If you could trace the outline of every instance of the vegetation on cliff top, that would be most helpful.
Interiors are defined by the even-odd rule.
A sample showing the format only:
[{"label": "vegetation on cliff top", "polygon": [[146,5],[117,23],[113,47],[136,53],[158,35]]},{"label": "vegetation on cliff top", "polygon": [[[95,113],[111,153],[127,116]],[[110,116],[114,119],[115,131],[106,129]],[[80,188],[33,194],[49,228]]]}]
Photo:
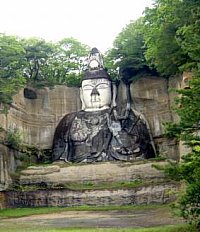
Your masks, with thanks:
[{"label": "vegetation on cliff top", "polygon": [[[113,47],[105,55],[105,65],[113,78],[117,79],[119,70],[121,75],[127,75],[131,81],[138,78],[146,73],[155,75],[159,74],[168,77],[184,71],[191,71],[199,61],[200,47],[199,11],[200,5],[199,1],[195,0],[155,0],[154,7],[145,9],[144,16],[134,22],[130,22],[118,35],[113,43]],[[53,86],[57,84],[66,84],[70,86],[79,86],[82,73],[85,67],[85,59],[89,51],[89,47],[72,38],[65,38],[57,43],[47,42],[45,40],[34,38],[26,39],[0,34],[0,57],[1,61],[0,80],[0,102],[6,103],[10,103],[12,99],[12,95],[16,93],[18,89],[25,85],[31,85],[39,87],[46,86]]]},{"label": "vegetation on cliff top", "polygon": [[146,8],[143,17],[134,22],[134,21],[127,25],[119,34],[114,41],[113,46],[107,53],[108,64],[109,68],[122,70],[126,69],[129,72],[131,80],[138,77],[144,72],[156,74],[154,73],[156,72],[163,76],[168,77],[184,71],[191,71],[199,61],[200,47],[200,35],[199,22],[200,2],[196,0],[168,0],[170,1],[162,0],[155,0],[153,8]]},{"label": "vegetation on cliff top", "polygon": [[9,36],[4,34],[0,34],[0,103],[9,104],[12,102],[12,97],[18,90],[26,85],[37,87],[52,86],[60,84],[66,84],[69,86],[79,86],[82,72],[85,67],[85,59],[88,54],[89,47],[83,44],[77,40],[72,38],[66,38],[56,43],[47,42],[44,40],[35,38],[25,39],[14,36]]}]

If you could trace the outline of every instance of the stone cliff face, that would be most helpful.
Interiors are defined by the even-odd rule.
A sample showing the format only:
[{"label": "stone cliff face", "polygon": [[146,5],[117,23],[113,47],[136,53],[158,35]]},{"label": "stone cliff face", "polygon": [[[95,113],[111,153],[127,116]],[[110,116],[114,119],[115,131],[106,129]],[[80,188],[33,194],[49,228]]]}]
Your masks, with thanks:
[{"label": "stone cliff face", "polygon": [[[174,159],[178,159],[179,155],[178,146],[176,141],[167,139],[163,137],[164,132],[164,128],[163,123],[170,121],[174,121],[178,120],[176,115],[173,112],[171,108],[173,104],[174,99],[177,95],[170,90],[173,89],[179,89],[181,85],[182,77],[180,76],[174,77],[168,80],[164,78],[158,77],[148,76],[140,79],[134,83],[131,84],[131,93],[133,104],[133,108],[144,115],[149,124],[151,131],[157,150],[160,154]],[[125,106],[126,99],[125,88],[124,84],[119,87],[119,94],[120,98],[119,103]]]},{"label": "stone cliff face", "polygon": [[[35,95],[33,99],[26,97],[27,93],[24,97],[24,90],[21,90],[18,94],[14,96],[14,101],[7,116],[0,113],[0,124],[5,130],[17,128],[21,133],[25,144],[33,145],[42,149],[46,149],[51,148],[55,128],[62,117],[66,114],[80,110],[81,106],[78,88],[71,88],[64,86],[58,86],[52,89],[47,88],[41,89],[31,89]],[[164,130],[163,123],[167,121],[176,121],[177,119],[176,115],[172,112],[171,107],[175,94],[169,91],[172,88],[180,88],[182,78],[180,77],[170,79],[169,81],[160,77],[143,77],[135,83],[131,85],[131,93],[133,101],[133,108],[144,115],[150,126],[153,137],[158,138],[163,136]],[[126,101],[126,95],[125,86],[120,85],[118,95],[119,96],[118,104],[125,105]]]},{"label": "stone cliff face", "polygon": [[[13,103],[7,115],[0,114],[0,124],[5,130],[17,128],[22,135],[23,143],[28,145],[32,145],[39,149],[50,149],[52,145],[52,141],[55,129],[56,126],[61,118],[66,114],[77,110],[80,108],[79,91],[77,88],[69,88],[65,86],[58,86],[52,89],[47,88],[41,89],[27,89],[29,94],[22,89],[18,94],[14,96]],[[10,149],[5,146],[1,145],[0,150],[0,191],[6,189],[11,182],[11,178],[10,175],[15,172],[17,165],[15,158],[17,156],[14,151]]]},{"label": "stone cliff face", "polygon": [[[0,191],[1,191],[7,188],[12,181],[10,175],[13,172],[15,168],[14,166],[15,164],[13,153],[12,151],[8,151],[10,150],[5,146],[0,144]],[[0,203],[0,209],[1,207],[1,201]]]},{"label": "stone cliff face", "polygon": [[79,90],[76,88],[69,88],[65,86],[58,86],[52,89],[47,88],[41,89],[30,89],[30,91],[34,97],[29,94],[24,94],[24,90],[21,90],[15,97],[12,105],[7,116],[3,115],[0,115],[0,123],[4,129],[12,129],[17,128],[22,135],[23,139],[23,143],[35,146],[42,149],[46,149],[51,148],[55,128],[59,121],[65,114],[76,111],[80,109]]},{"label": "stone cliff face", "polygon": [[[12,207],[30,207],[67,206],[90,205],[98,206],[109,205],[137,205],[160,204],[172,202],[176,199],[176,193],[180,188],[179,183],[167,181],[163,172],[154,168],[153,163],[149,162],[141,164],[139,163],[135,164],[127,162],[119,163],[105,162],[107,163],[98,163],[87,165],[64,167],[62,163],[60,167],[59,163],[44,167],[33,166],[21,172],[20,181],[21,186],[24,191],[9,191],[6,193],[7,197],[7,206]],[[114,182],[115,184],[126,183],[135,183],[135,185],[123,186],[112,188]],[[79,188],[70,187],[70,183],[75,184],[74,186],[79,185]],[[165,162],[157,162],[156,165],[165,165]],[[87,188],[85,183],[89,183],[93,188]],[[85,186],[86,188],[80,188],[80,186]],[[101,185],[101,188],[96,187]],[[28,186],[29,190],[26,191]],[[41,186],[43,186],[43,191]]]},{"label": "stone cliff face", "polygon": [[[13,103],[7,115],[0,114],[0,125],[6,130],[14,128],[18,128],[23,137],[23,143],[34,146],[40,149],[50,149],[52,145],[52,142],[55,129],[59,121],[65,114],[80,110],[81,106],[79,96],[79,92],[78,88],[71,88],[64,86],[57,86],[52,89],[47,88],[41,89],[26,89],[26,91],[22,90],[14,97]],[[135,83],[131,85],[131,93],[133,101],[133,108],[143,114],[147,120],[150,126],[157,150],[159,153],[171,158],[178,159],[179,152],[177,142],[163,137],[163,123],[167,121],[173,121],[178,119],[171,111],[171,106],[175,95],[168,90],[171,88],[180,88],[182,79],[182,77],[173,78],[169,80],[159,77],[143,77]],[[0,181],[5,187],[10,180],[9,173],[10,168],[15,171],[13,159],[6,148],[0,147],[0,165],[1,169],[0,176]],[[126,93],[125,88],[122,84],[119,88],[119,93],[120,97],[118,101],[119,104],[124,105],[126,101]]]}]

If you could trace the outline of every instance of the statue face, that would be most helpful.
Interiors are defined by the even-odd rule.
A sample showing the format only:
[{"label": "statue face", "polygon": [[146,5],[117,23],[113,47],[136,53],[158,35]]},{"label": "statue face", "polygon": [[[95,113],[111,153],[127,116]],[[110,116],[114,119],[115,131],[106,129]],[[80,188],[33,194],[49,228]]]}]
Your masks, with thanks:
[{"label": "statue face", "polygon": [[101,79],[93,79],[83,80],[82,83],[82,102],[84,106],[84,110],[89,111],[93,111],[105,109],[110,107],[111,103],[111,82],[108,80],[103,78]]}]

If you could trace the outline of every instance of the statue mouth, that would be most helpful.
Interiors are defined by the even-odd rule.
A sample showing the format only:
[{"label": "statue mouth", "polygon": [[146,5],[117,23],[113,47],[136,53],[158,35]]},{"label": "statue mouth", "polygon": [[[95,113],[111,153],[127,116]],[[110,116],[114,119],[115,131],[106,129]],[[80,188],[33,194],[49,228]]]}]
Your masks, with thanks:
[{"label": "statue mouth", "polygon": [[100,100],[92,100],[91,103],[100,103]]},{"label": "statue mouth", "polygon": [[91,101],[92,105],[94,103],[100,103],[101,101],[99,97],[95,95],[92,95],[91,97]]}]

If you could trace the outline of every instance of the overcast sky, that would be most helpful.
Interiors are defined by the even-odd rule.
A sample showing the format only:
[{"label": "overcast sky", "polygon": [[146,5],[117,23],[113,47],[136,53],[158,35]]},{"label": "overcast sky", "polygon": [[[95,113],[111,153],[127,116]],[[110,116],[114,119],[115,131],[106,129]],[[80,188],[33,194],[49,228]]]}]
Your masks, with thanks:
[{"label": "overcast sky", "polygon": [[141,16],[145,8],[152,5],[153,0],[70,0],[0,0],[0,32],[10,35],[16,35],[22,37],[36,37],[43,38],[48,41],[56,41],[68,37],[73,37],[79,40],[79,41],[92,47],[97,47],[102,53],[112,46],[112,43],[117,35],[131,20],[135,20]]}]

